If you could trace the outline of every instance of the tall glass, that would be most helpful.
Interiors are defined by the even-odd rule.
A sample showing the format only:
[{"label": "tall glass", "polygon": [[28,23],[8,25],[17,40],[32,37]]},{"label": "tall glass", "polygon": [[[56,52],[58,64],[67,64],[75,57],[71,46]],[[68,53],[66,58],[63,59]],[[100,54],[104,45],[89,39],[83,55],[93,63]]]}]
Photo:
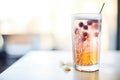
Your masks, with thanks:
[{"label": "tall glass", "polygon": [[99,14],[89,13],[91,14],[87,13],[86,14],[82,13],[84,14],[75,14],[73,17],[73,27],[72,31],[73,37],[72,36],[73,47],[74,59],[74,63],[75,69],[79,70],[80,71],[87,71],[92,72],[90,71],[95,71],[99,70],[99,62],[100,46],[100,42],[101,26],[101,15]]}]

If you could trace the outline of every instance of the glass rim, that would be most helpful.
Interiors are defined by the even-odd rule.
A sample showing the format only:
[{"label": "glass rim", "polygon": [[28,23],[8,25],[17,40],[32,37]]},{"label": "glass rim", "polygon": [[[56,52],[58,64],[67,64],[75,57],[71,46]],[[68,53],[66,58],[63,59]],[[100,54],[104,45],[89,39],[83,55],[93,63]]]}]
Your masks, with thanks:
[{"label": "glass rim", "polygon": [[73,18],[76,19],[97,19],[98,20],[102,18],[102,15],[98,13],[75,13],[77,14],[73,14]]}]

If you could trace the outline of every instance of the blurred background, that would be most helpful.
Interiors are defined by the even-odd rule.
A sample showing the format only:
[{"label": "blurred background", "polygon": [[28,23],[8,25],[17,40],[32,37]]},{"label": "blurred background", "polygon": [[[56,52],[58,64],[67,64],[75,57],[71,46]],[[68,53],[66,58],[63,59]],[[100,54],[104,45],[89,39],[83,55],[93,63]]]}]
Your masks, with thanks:
[{"label": "blurred background", "polygon": [[101,50],[117,50],[117,44],[118,24],[118,0],[0,0],[0,73],[29,51],[34,50],[72,50],[71,39],[71,26],[72,28],[71,18],[72,14],[79,13],[99,13],[100,9],[104,1],[106,3],[102,12],[102,27],[101,46]]}]

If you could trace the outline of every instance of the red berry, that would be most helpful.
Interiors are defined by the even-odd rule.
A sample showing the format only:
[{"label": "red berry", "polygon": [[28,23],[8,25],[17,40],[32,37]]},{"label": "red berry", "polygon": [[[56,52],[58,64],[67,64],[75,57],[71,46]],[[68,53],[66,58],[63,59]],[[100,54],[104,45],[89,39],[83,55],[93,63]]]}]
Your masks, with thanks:
[{"label": "red berry", "polygon": [[92,20],[88,20],[87,23],[87,25],[92,25]]},{"label": "red berry", "polygon": [[79,27],[83,27],[84,26],[83,22],[80,22],[79,25]]},{"label": "red berry", "polygon": [[88,26],[86,25],[82,27],[86,30],[88,29]]},{"label": "red berry", "polygon": [[98,37],[99,33],[100,32],[96,32],[94,33],[95,37]]},{"label": "red berry", "polygon": [[88,37],[88,33],[87,32],[83,32],[82,41],[85,41]]},{"label": "red berry", "polygon": [[98,20],[91,20],[93,21],[91,22],[98,23]]},{"label": "red berry", "polygon": [[87,32],[83,32],[83,36],[85,37],[89,35],[88,34]]},{"label": "red berry", "polygon": [[87,39],[84,37],[82,37],[82,41],[85,41]]},{"label": "red berry", "polygon": [[76,35],[79,29],[77,27],[75,30],[75,33]]}]

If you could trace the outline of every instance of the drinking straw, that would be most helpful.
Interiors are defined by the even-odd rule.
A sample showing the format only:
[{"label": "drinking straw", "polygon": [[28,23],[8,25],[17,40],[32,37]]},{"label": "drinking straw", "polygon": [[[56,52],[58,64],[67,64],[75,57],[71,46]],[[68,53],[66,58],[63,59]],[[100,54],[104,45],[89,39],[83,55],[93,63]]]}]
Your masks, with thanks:
[{"label": "drinking straw", "polygon": [[104,2],[100,10],[99,14],[101,14],[102,11],[105,4]]}]

